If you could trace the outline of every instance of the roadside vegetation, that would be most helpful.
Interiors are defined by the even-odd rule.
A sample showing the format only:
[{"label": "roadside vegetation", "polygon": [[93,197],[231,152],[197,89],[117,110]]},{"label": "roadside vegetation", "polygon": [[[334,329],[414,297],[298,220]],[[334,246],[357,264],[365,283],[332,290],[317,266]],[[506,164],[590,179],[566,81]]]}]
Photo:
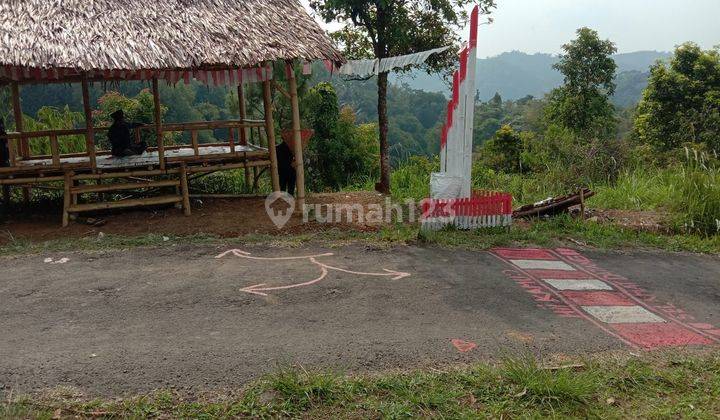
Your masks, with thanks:
[{"label": "roadside vegetation", "polygon": [[15,396],[0,404],[0,417],[49,419],[69,417],[92,418],[219,418],[253,417],[352,418],[396,418],[433,417],[446,418],[561,417],[584,418],[716,418],[720,413],[720,355],[716,352],[694,354],[680,351],[671,353],[655,353],[641,355],[608,355],[562,362],[539,362],[531,356],[507,359],[495,364],[476,364],[463,367],[426,369],[415,371],[382,373],[360,376],[350,376],[335,372],[307,371],[301,367],[287,367],[258,381],[239,393],[226,395],[206,394],[202,397],[193,397],[166,390],[124,399],[88,400],[69,389],[60,389],[41,397]]}]

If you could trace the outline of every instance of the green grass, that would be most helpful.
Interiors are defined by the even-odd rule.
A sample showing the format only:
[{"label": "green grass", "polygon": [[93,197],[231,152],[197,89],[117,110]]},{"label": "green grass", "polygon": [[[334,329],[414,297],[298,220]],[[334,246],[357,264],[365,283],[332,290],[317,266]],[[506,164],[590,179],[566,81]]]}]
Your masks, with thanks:
[{"label": "green grass", "polygon": [[333,248],[352,243],[363,243],[378,247],[413,244],[479,250],[486,250],[494,247],[517,246],[551,247],[555,246],[586,247],[601,249],[641,249],[714,254],[720,254],[720,235],[706,236],[691,234],[668,235],[660,233],[638,231],[613,225],[579,221],[564,215],[547,220],[505,228],[465,231],[450,229],[434,232],[421,231],[417,225],[397,224],[384,227],[376,232],[333,229],[311,233],[278,236],[263,234],[254,234],[233,238],[223,238],[212,235],[166,236],[155,234],[133,237],[110,235],[100,238],[95,237],[63,239],[35,243],[24,240],[13,240],[0,247],[0,256],[31,254],[43,254],[53,252],[108,251],[141,247],[173,247],[185,245],[223,247],[264,244],[273,246],[296,247],[308,244]]},{"label": "green grass", "polygon": [[43,397],[17,397],[0,405],[0,417],[49,419],[56,415],[85,417],[178,418],[294,417],[313,418],[411,418],[416,417],[463,418],[544,417],[567,418],[716,418],[720,413],[720,354],[715,351],[710,353],[669,352],[634,356],[596,357],[577,361],[570,367],[542,364],[530,357],[512,358],[496,364],[478,364],[441,370],[431,369],[402,372],[389,372],[360,376],[349,376],[335,372],[309,372],[301,368],[285,368],[250,385],[240,393],[189,398],[166,390],[122,400],[86,400],[75,398],[71,393],[59,392]]}]

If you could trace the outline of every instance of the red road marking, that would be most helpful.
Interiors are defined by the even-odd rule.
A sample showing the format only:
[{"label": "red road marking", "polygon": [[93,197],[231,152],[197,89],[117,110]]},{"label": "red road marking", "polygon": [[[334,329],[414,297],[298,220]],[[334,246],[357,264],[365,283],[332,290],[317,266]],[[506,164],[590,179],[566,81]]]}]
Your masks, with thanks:
[{"label": "red road marking", "polygon": [[[562,315],[566,316],[573,314],[590,322],[629,345],[649,349],[660,347],[695,345],[706,345],[720,342],[716,335],[720,335],[720,330],[709,324],[699,323],[692,323],[692,317],[672,305],[654,306],[649,305],[655,298],[633,283],[622,277],[607,271],[595,265],[592,261],[575,251],[570,249],[546,250],[533,249],[525,250],[499,249],[491,253],[512,266],[515,270],[506,270],[505,273],[537,298],[535,290],[541,287],[546,289],[551,293],[544,296],[549,299],[564,302]],[[543,279],[553,279],[582,280],[593,279],[605,282],[612,290],[604,291],[594,290],[559,290],[548,285]],[[575,269],[571,270],[523,269],[512,261],[520,259],[529,260],[534,259],[566,263]],[[639,323],[632,319],[639,319],[622,307],[636,307],[658,321],[657,323]],[[604,313],[599,310],[606,306],[607,311],[612,311],[612,323],[604,316],[602,321],[581,307],[598,309],[593,312]],[[553,309],[541,304],[537,306]]]},{"label": "red road marking", "polygon": [[617,292],[603,291],[563,291],[561,294],[574,303],[579,306],[634,306],[635,304],[632,300],[628,298],[621,293]]},{"label": "red road marking", "polygon": [[452,339],[451,342],[454,347],[460,352],[462,353],[466,353],[471,351],[477,347],[477,344],[473,342],[459,339]]},{"label": "red road marking", "polygon": [[651,349],[661,347],[672,347],[692,345],[709,345],[715,342],[702,336],[694,332],[690,331],[675,323],[642,323],[640,324],[614,324],[613,328],[620,335],[639,346],[647,349]]},{"label": "red road marking", "polygon": [[541,260],[556,260],[557,258],[551,253],[546,250],[538,249],[497,249],[492,251],[503,258],[511,260],[524,260],[522,259],[530,260],[534,259]]}]

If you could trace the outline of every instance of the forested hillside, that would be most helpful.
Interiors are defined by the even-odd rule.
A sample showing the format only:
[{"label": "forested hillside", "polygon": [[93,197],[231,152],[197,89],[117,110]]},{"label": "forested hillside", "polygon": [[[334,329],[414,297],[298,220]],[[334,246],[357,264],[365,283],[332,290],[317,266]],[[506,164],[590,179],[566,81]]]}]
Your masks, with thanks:
[{"label": "forested hillside", "polygon": [[[478,86],[481,100],[490,100],[496,92],[508,100],[517,100],[529,95],[541,97],[562,84],[563,75],[551,67],[558,62],[558,57],[548,54],[530,54],[514,51],[501,54],[497,56],[478,60]],[[651,51],[641,51],[630,53],[612,55],[618,67],[616,82],[618,86],[613,101],[615,105],[623,107],[632,106],[639,101],[641,92],[647,84],[650,67],[658,60],[667,60],[671,57],[670,53]],[[414,72],[413,74],[402,76],[396,79],[401,83],[407,83],[413,88],[445,93],[449,90],[441,77],[420,72]]]}]

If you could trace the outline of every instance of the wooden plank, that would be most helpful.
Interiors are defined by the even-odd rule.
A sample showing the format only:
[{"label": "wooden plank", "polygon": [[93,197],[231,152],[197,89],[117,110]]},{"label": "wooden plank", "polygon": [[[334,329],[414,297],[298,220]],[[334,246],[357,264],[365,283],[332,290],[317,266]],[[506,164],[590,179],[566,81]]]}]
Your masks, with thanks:
[{"label": "wooden plank", "polygon": [[152,89],[154,104],[154,114],[155,128],[157,139],[157,144],[159,159],[159,164],[161,169],[165,169],[164,143],[163,136],[163,130],[161,118],[161,108],[160,95],[157,76],[152,79]]},{"label": "wooden plank", "polygon": [[288,62],[287,65],[289,76],[289,86],[291,98],[292,118],[292,124],[294,136],[294,154],[296,174],[296,211],[303,212],[305,201],[305,184],[303,152],[303,145],[301,131],[301,126],[299,104],[297,86],[297,82],[292,64],[292,62]]},{"label": "wooden plank", "polygon": [[272,186],[274,192],[280,191],[277,156],[276,155],[276,144],[273,112],[271,84],[268,80],[263,83],[263,97],[266,135],[268,143],[268,149],[271,165],[271,170],[270,170]]},{"label": "wooden plank", "polygon": [[187,173],[187,167],[183,164],[180,169],[180,185],[182,196],[183,208],[185,216],[191,216],[191,211],[189,195],[189,187]]},{"label": "wooden plank", "polygon": [[70,207],[68,212],[75,213],[100,210],[126,208],[133,207],[150,206],[168,204],[178,203],[182,202],[182,197],[175,195],[168,195],[166,196],[155,197],[140,199],[122,200],[122,201],[99,203],[79,204]]},{"label": "wooden plank", "polygon": [[74,187],[72,188],[72,192],[78,194],[90,193],[105,192],[151,188],[171,187],[180,186],[180,180],[162,180],[160,181],[152,181],[123,183],[109,184],[91,185],[85,185]]},{"label": "wooden plank", "polygon": [[50,137],[51,153],[53,164],[53,165],[58,166],[60,166],[61,162],[60,161],[59,148],[58,139],[57,135],[51,135]]}]

